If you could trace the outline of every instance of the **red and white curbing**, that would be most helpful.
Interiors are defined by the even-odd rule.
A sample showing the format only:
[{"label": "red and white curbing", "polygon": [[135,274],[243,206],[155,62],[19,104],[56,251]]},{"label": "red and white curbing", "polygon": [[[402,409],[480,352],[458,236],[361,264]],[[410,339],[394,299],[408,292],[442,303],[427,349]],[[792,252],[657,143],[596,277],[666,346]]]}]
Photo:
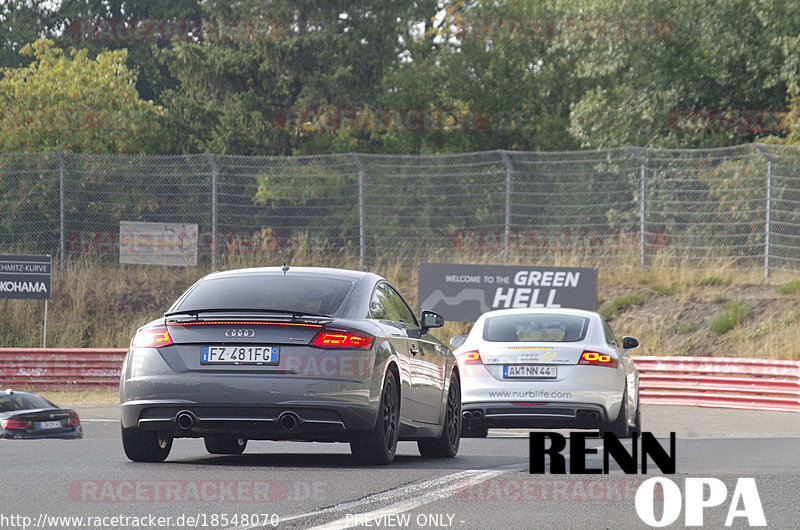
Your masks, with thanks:
[{"label": "red and white curbing", "polygon": [[[793,412],[800,412],[800,361],[756,359],[671,356],[634,356],[633,360],[640,373],[640,393],[642,403]],[[112,389],[118,386],[121,365],[127,350],[118,348],[0,348],[0,388],[31,388],[37,390],[58,390],[103,388]]]}]

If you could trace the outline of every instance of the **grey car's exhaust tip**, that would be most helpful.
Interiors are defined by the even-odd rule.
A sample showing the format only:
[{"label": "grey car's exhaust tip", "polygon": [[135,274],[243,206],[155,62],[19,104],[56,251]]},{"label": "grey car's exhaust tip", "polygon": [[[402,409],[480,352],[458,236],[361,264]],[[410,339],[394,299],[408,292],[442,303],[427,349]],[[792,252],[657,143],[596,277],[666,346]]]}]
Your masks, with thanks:
[{"label": "grey car's exhaust tip", "polygon": [[184,410],[178,413],[176,417],[176,422],[179,428],[183,430],[188,430],[192,428],[196,422],[196,418],[192,412]]},{"label": "grey car's exhaust tip", "polygon": [[301,421],[299,417],[296,413],[287,411],[280,414],[278,418],[278,422],[281,427],[282,428],[287,431],[292,431],[296,430],[299,425]]}]

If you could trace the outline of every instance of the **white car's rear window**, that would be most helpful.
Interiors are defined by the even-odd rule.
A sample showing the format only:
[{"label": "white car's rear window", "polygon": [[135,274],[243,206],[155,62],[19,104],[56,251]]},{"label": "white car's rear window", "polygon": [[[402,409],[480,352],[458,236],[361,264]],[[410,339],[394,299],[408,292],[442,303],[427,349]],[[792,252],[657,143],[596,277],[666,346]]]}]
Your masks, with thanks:
[{"label": "white car's rear window", "polygon": [[573,315],[545,314],[513,314],[488,318],[484,324],[483,340],[494,342],[578,342],[584,340],[589,323],[589,318]]}]

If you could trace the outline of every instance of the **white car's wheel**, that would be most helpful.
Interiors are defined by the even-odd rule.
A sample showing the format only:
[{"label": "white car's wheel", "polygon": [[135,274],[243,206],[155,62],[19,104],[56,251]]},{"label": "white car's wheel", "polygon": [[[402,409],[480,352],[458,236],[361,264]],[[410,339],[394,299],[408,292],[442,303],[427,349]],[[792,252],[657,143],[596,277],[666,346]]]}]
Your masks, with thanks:
[{"label": "white car's wheel", "polygon": [[628,416],[627,393],[625,393],[620,407],[619,413],[616,419],[608,423],[603,430],[612,433],[619,438],[627,438],[631,436],[632,430],[628,423]]}]

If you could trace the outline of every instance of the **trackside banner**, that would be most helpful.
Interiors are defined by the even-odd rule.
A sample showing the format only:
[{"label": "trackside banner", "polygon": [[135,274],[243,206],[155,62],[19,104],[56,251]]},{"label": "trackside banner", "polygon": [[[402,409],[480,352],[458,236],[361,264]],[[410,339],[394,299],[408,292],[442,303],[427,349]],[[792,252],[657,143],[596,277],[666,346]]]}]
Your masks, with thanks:
[{"label": "trackside banner", "polygon": [[571,308],[596,310],[598,275],[596,268],[579,268],[423,263],[419,265],[419,293],[420,309],[434,311],[451,321],[473,322],[483,313],[490,310],[513,308]]},{"label": "trackside banner", "polygon": [[139,264],[181,266],[197,266],[198,238],[198,224],[157,223],[126,221],[120,221],[119,255],[121,264]]},{"label": "trackside banner", "polygon": [[51,257],[47,255],[0,255],[0,299],[33,299],[46,300],[50,298],[51,282]]}]

